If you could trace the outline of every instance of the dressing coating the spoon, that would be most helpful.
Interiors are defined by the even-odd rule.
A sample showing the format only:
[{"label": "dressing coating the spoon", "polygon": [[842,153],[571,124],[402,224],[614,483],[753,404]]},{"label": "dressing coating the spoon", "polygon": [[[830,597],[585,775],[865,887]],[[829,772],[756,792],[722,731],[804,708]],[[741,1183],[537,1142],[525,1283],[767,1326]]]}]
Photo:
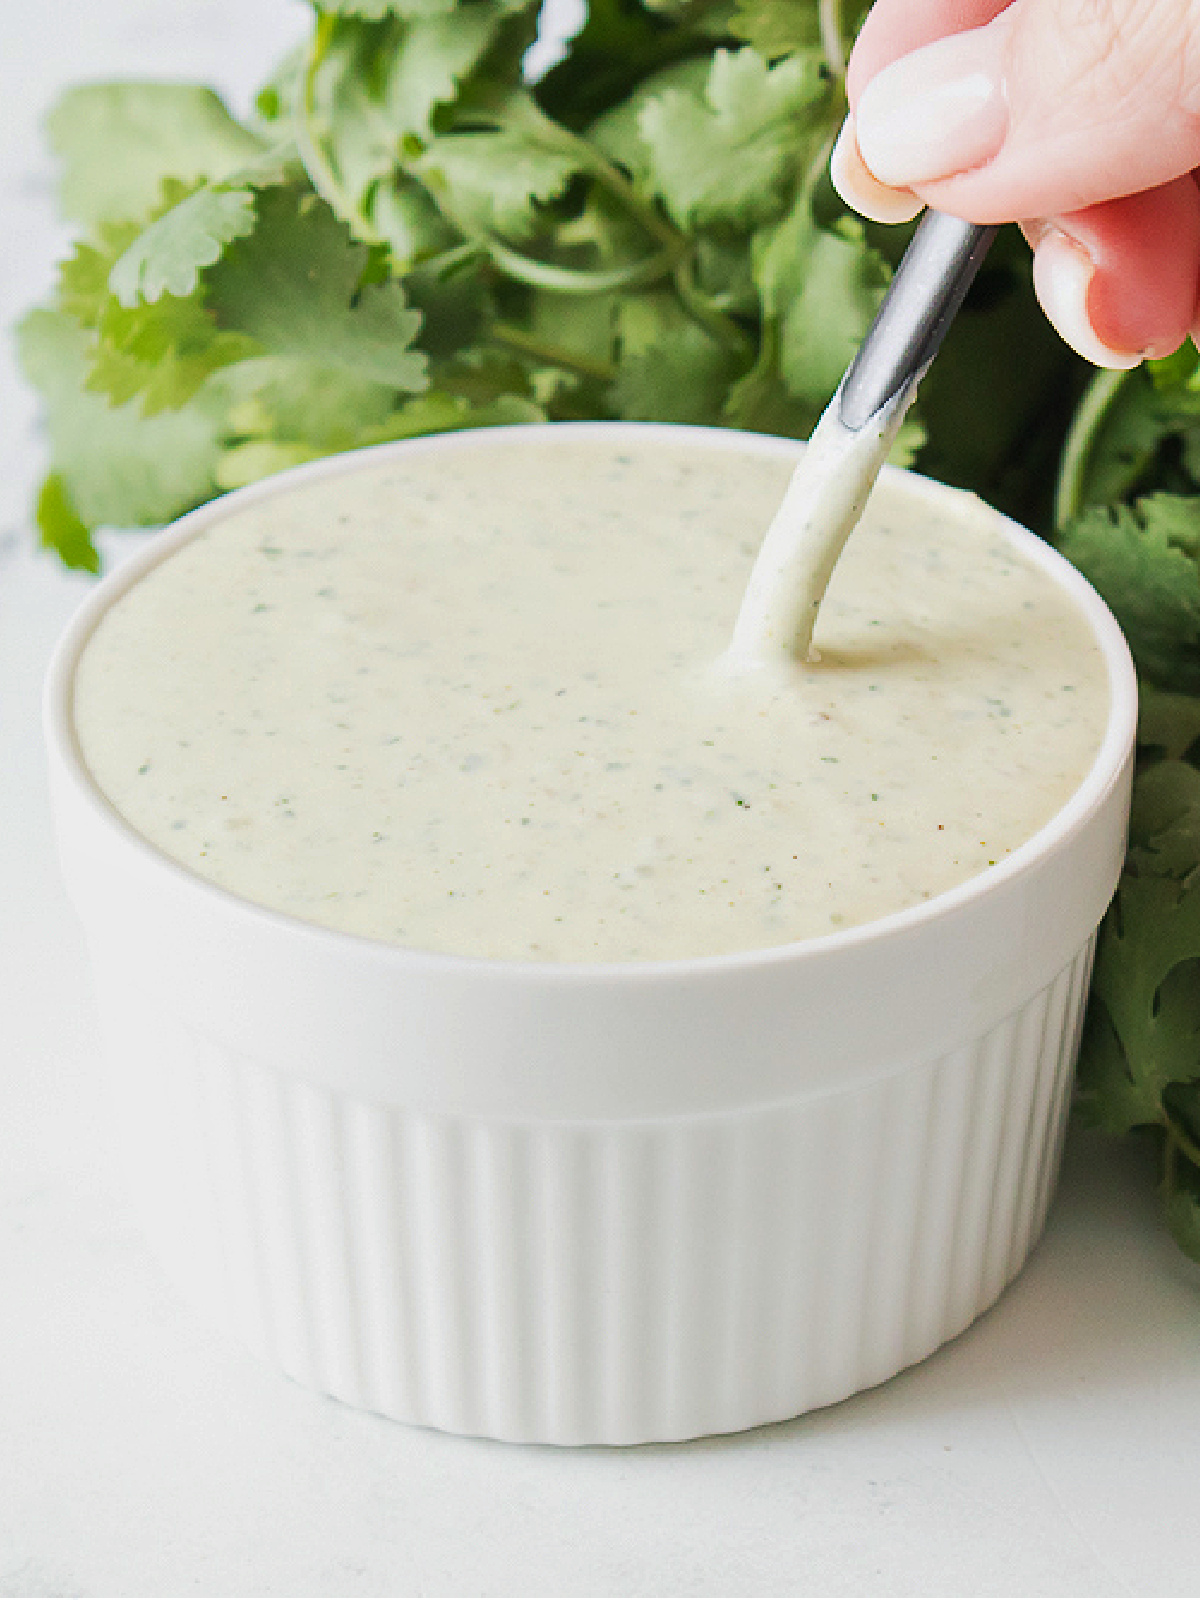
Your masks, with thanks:
[{"label": "dressing coating the spoon", "polygon": [[998,230],[929,211],[919,225],[860,349],[813,434],[763,542],[720,671],[736,674],[786,666],[809,656],[817,612],[839,556],[860,517],[913,397]]}]

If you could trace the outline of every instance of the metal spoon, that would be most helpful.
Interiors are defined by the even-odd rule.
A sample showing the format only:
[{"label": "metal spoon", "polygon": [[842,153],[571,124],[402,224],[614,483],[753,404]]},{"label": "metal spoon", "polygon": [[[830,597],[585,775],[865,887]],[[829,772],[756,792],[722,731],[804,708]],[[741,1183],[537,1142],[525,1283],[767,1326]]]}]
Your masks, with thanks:
[{"label": "metal spoon", "polygon": [[927,211],[913,236],[871,326],[839,389],[839,418],[845,427],[857,431],[907,384],[918,382],[933,358],[997,232],[996,225],[976,225],[937,211]]},{"label": "metal spoon", "polygon": [[721,671],[759,670],[773,663],[787,667],[809,655],[816,617],[837,560],[866,503],[915,392],[997,231],[994,226],[978,226],[938,212],[928,212],[916,231],[863,342],[812,437],[759,550]]}]

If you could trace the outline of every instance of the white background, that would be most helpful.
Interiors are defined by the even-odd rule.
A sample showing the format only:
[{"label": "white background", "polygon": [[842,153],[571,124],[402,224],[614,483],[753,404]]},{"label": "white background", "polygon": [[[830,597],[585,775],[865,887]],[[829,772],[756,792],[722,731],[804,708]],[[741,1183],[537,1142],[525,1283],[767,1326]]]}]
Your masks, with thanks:
[{"label": "white background", "polygon": [[950,1347],[876,1391],[785,1425],[686,1446],[576,1451],[506,1446],[409,1429],[303,1391],[211,1332],[174,1298],[135,1232],[110,1147],[93,1012],[79,935],[55,876],[37,720],[39,682],[54,636],[89,583],[35,553],[26,510],[44,460],[33,401],[13,369],[9,328],[19,311],[46,294],[66,235],[52,213],[53,170],[37,127],[48,101],[65,82],[102,75],[189,77],[221,86],[239,109],[311,16],[298,0],[5,0],[0,35],[0,784],[0,1594],[415,1595],[1193,1595],[1200,1592],[1200,1274],[1173,1249],[1156,1216],[1151,1174],[1140,1151],[1074,1132],[1046,1237],[1023,1275],[995,1309]]}]

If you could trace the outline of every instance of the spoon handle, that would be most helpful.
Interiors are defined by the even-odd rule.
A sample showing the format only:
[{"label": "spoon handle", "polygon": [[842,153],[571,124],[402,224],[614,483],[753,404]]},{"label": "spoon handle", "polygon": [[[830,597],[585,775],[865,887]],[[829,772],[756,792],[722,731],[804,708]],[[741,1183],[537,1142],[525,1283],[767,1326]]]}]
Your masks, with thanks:
[{"label": "spoon handle", "polygon": [[905,252],[877,314],[841,385],[838,416],[845,427],[857,431],[908,382],[917,382],[937,350],[997,232],[996,225],[976,225],[931,209],[925,214]]}]

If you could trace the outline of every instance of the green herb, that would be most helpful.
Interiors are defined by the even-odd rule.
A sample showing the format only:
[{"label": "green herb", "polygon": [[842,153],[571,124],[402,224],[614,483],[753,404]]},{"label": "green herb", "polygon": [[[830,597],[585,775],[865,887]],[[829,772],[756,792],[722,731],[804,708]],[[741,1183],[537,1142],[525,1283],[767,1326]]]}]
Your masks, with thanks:
[{"label": "green herb", "polygon": [[1174,357],[1126,372],[1097,374],[1077,410],[1063,453],[1056,496],[1059,546],[1095,584],[1120,620],[1138,664],[1142,695],[1130,846],[1116,899],[1100,929],[1091,1002],[1080,1064],[1080,1109],[1093,1123],[1117,1134],[1139,1129],[1158,1143],[1165,1216],[1185,1252],[1200,1260],[1200,360],[1190,343]]},{"label": "green herb", "polygon": [[[323,0],[304,50],[267,72],[254,117],[243,124],[204,86],[129,81],[72,88],[51,111],[47,130],[61,163],[61,206],[81,231],[47,306],[29,312],[18,331],[21,363],[42,398],[51,464],[35,508],[40,537],[71,566],[97,570],[96,529],[157,525],[224,490],[327,453],[446,429],[587,417],[669,420],[807,436],[883,295],[908,231],[867,225],[845,212],[826,179],[828,154],[845,111],[844,60],[866,4],[842,0],[590,0],[585,25],[541,82],[527,83],[521,63],[538,30],[538,0]],[[1182,1246],[1200,1259],[1200,483],[1200,361],[1195,351],[1090,381],[1035,307],[1025,244],[1011,228],[1000,236],[922,389],[897,455],[936,477],[969,488],[1057,541],[1107,598],[1128,634],[1146,688],[1132,846],[1117,900],[1101,931],[1081,1075],[1086,1112],[1108,1129],[1150,1128],[1162,1145],[1167,1214]]]},{"label": "green herb", "polygon": [[[52,471],[36,512],[42,539],[72,565],[96,568],[96,528],[155,525],[224,490],[322,454],[451,428],[585,417],[667,420],[808,435],[873,315],[903,241],[903,230],[869,228],[844,212],[825,176],[829,150],[845,111],[843,68],[863,6],[815,0],[686,0],[668,5],[596,0],[562,61],[533,85],[521,65],[538,27],[538,0],[348,0],[316,6],[307,48],[271,71],[249,124],[239,123],[207,87],[127,81],[72,88],[52,110],[47,129],[61,163],[62,208],[82,227],[49,306],[28,314],[18,336],[25,371],[43,397]],[[1012,425],[997,425],[996,381],[974,384],[1000,446],[984,459],[961,417],[965,367],[948,404],[930,379],[929,409],[945,426],[912,421],[898,449],[910,461],[926,437],[938,471],[1029,517],[1021,427],[1042,395],[1061,391],[1079,365],[1045,334],[1029,289],[1027,255],[1019,241],[996,255],[949,345],[1029,339],[1042,353],[1000,403]]]}]

